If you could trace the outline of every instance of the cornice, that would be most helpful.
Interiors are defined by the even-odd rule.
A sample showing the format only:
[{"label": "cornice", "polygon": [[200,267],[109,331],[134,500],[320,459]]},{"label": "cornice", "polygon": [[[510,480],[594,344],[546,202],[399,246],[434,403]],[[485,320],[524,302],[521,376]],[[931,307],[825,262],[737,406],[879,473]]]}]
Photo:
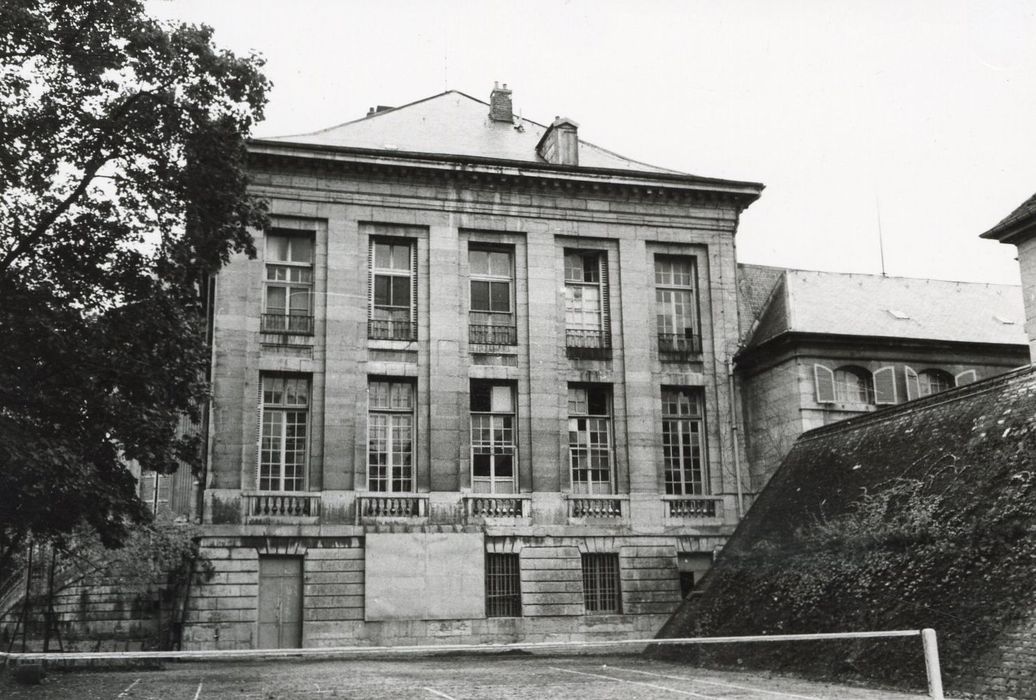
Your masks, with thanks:
[{"label": "cornice", "polygon": [[577,196],[587,195],[670,203],[688,202],[730,206],[742,211],[759,197],[764,186],[758,183],[703,178],[690,175],[563,166],[509,160],[305,145],[255,140],[249,142],[248,168],[284,172],[362,176],[409,182],[433,182],[488,190],[505,189],[512,191],[555,192]]}]

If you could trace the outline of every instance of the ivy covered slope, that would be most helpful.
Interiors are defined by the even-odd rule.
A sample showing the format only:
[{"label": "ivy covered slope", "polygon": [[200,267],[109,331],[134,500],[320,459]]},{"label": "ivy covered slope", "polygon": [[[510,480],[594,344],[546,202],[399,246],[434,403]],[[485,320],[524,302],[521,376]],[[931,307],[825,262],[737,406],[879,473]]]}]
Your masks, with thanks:
[{"label": "ivy covered slope", "polygon": [[[807,433],[796,444],[735,535],[707,580],[701,597],[684,604],[660,636],[767,634],[933,628],[938,632],[944,673],[951,689],[977,688],[975,678],[1002,661],[997,650],[1010,642],[1010,632],[1024,626],[1026,616],[1036,617],[1036,538],[1036,372],[1028,369]],[[752,664],[780,670],[869,678],[903,685],[923,685],[924,671],[919,639],[874,642],[742,645],[710,652],[713,661]],[[1018,692],[1027,681],[1015,679],[1012,688]]]}]

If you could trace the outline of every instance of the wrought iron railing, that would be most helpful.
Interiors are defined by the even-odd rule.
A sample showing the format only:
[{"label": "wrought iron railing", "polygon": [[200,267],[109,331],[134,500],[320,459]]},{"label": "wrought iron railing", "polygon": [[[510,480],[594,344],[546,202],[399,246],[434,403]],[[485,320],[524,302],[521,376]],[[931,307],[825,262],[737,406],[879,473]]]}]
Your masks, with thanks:
[{"label": "wrought iron railing", "polygon": [[469,341],[472,344],[512,346],[517,345],[517,335],[515,326],[477,324],[469,324]]},{"label": "wrought iron railing", "polygon": [[254,518],[280,518],[319,517],[320,497],[318,493],[302,492],[257,492],[245,494],[248,516]]},{"label": "wrought iron railing", "polygon": [[468,519],[477,518],[529,518],[531,514],[531,497],[514,494],[473,494],[464,496],[465,511]]},{"label": "wrought iron railing", "polygon": [[598,496],[569,494],[567,498],[568,506],[568,517],[576,519],[599,519],[620,521],[628,519],[628,497],[621,495],[602,495]]},{"label": "wrought iron railing", "polygon": [[668,495],[662,497],[665,505],[665,516],[669,519],[688,519],[715,518],[720,516],[722,512],[722,499],[717,497]]},{"label": "wrought iron railing", "polygon": [[263,313],[261,319],[261,332],[304,335],[314,335],[314,317],[309,315],[287,314],[277,314]]},{"label": "wrought iron railing", "polygon": [[566,353],[569,358],[578,359],[611,359],[611,341],[610,334],[606,331],[600,330],[566,329]]},{"label": "wrought iron railing", "polygon": [[368,322],[368,339],[395,340],[401,340],[412,341],[417,339],[417,324],[410,321],[387,320],[381,319],[370,319]]},{"label": "wrought iron railing", "polygon": [[701,352],[701,338],[688,331],[683,333],[658,333],[658,345],[660,359],[682,359],[696,355]]}]

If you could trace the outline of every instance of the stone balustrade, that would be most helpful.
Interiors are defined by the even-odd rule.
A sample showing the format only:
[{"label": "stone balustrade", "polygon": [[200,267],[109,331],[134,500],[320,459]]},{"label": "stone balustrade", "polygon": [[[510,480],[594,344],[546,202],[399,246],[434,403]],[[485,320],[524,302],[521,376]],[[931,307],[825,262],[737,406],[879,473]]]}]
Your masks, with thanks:
[{"label": "stone balustrade", "polygon": [[566,498],[568,505],[568,515],[569,519],[590,520],[628,521],[629,517],[628,497],[623,495],[605,495],[593,496],[569,494]]},{"label": "stone balustrade", "polygon": [[370,493],[357,496],[356,504],[357,522],[372,519],[415,519],[428,517],[428,496],[424,494],[407,493],[385,494],[375,495]]},{"label": "stone balustrade", "polygon": [[712,519],[720,517],[722,513],[722,498],[706,496],[668,496],[662,496],[665,509],[665,517],[669,520],[682,520],[707,518]]},{"label": "stone balustrade", "polygon": [[531,497],[527,495],[509,494],[473,494],[464,496],[465,515],[470,520],[474,518],[509,518],[514,519],[531,517]]},{"label": "stone balustrade", "polygon": [[319,517],[320,503],[320,494],[308,492],[286,492],[264,491],[243,494],[246,504],[248,518],[279,519],[310,518]]}]

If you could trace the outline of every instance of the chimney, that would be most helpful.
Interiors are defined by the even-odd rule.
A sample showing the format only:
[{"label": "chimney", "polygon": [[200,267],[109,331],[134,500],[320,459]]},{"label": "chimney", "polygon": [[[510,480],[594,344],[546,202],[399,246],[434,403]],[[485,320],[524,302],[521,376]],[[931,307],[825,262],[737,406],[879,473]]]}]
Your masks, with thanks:
[{"label": "chimney", "polygon": [[511,92],[505,82],[501,88],[498,82],[495,82],[490,98],[490,118],[492,121],[505,122],[509,124],[513,124],[513,113],[511,96]]},{"label": "chimney", "polygon": [[536,149],[538,154],[547,162],[558,165],[579,165],[578,152],[579,148],[578,131],[578,123],[566,117],[557,117],[541,138]]}]

